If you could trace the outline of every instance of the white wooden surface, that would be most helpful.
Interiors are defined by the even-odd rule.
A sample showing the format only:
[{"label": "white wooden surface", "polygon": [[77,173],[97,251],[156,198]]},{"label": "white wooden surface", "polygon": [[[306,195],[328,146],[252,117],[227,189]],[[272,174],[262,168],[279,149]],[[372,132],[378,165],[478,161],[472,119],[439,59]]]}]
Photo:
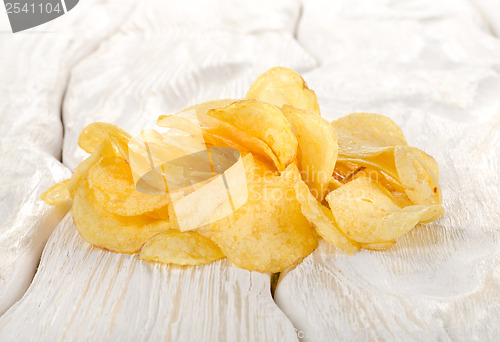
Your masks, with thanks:
[{"label": "white wooden surface", "polygon": [[246,341],[292,341],[297,339],[293,326],[273,301],[270,292],[270,277],[266,274],[246,271],[231,265],[226,259],[198,267],[182,267],[161,265],[142,261],[135,256],[111,253],[91,247],[77,233],[69,214],[57,228],[46,246],[38,271],[29,289],[21,301],[12,307],[0,320],[0,340],[37,341],[83,341],[87,340],[138,341]]},{"label": "white wooden surface", "polygon": [[[401,126],[410,144],[423,149],[436,158],[440,167],[440,181],[443,191],[445,215],[435,223],[420,226],[399,241],[392,250],[381,252],[363,251],[353,256],[349,256],[326,244],[322,245],[298,267],[283,277],[275,292],[275,301],[292,321],[303,341],[473,341],[498,341],[500,337],[500,258],[500,100],[500,41],[492,37],[467,2],[454,1],[452,8],[444,2],[402,2],[381,4],[370,1],[358,2],[356,7],[338,6],[337,2],[328,7],[321,1],[309,1],[305,7],[298,33],[298,40],[319,59],[321,67],[306,74],[308,82],[318,94],[323,113],[333,118],[355,111],[379,112],[390,116]],[[323,43],[327,37],[334,37],[336,43],[330,47]]]},{"label": "white wooden surface", "polygon": [[[271,341],[400,340],[437,341],[499,340],[500,311],[499,237],[500,91],[500,43],[476,7],[480,1],[339,1],[286,1],[247,3],[196,1],[186,7],[177,1],[151,0],[142,2],[85,0],[66,15],[27,34],[0,34],[0,209],[0,314],[0,340],[68,340]],[[76,149],[76,136],[84,125],[93,121],[116,122],[133,133],[153,123],[156,117],[207,99],[242,96],[255,76],[273,65],[287,65],[302,73],[319,98],[324,116],[330,119],[358,110],[385,113],[401,125],[410,143],[425,150],[439,160],[446,215],[434,224],[419,227],[388,252],[363,252],[351,257],[324,243],[297,268],[282,276],[272,300],[268,275],[239,270],[224,261],[197,268],[182,268],[147,264],[132,256],[114,254],[92,248],[78,236],[68,215],[51,235],[32,283],[42,248],[65,210],[55,211],[37,200],[42,190],[64,177],[85,155]],[[0,17],[0,30],[5,30],[5,18]],[[63,164],[59,163],[63,143]]]},{"label": "white wooden surface", "polygon": [[11,33],[3,6],[0,6],[0,172],[0,277],[0,314],[4,313],[26,290],[36,270],[44,244],[53,230],[64,214],[64,210],[56,210],[47,206],[39,200],[40,194],[53,183],[66,178],[70,175],[69,169],[60,163],[63,128],[61,120],[61,104],[71,68],[98,46],[101,41],[109,35],[131,10],[131,1],[114,2],[84,1],[78,8],[79,15],[72,11],[60,18],[29,32]]}]

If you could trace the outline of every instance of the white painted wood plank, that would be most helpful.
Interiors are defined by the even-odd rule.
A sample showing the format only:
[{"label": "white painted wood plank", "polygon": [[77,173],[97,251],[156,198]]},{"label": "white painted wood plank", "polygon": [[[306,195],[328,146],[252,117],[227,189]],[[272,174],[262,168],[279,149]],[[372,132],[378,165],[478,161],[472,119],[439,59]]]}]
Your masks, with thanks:
[{"label": "white painted wood plank", "polygon": [[[154,265],[139,261],[136,256],[117,255],[92,248],[78,236],[67,217],[50,239],[32,286],[20,302],[1,318],[0,339],[18,337],[22,339],[63,340],[151,340],[272,341],[296,339],[294,328],[274,303],[270,294],[270,275],[240,270],[223,261],[197,268]],[[261,72],[275,64],[288,65],[298,69],[310,69],[316,62],[294,41],[292,33],[297,15],[297,4],[281,2],[261,7],[249,6],[247,11],[238,12],[238,20],[228,25],[225,18],[234,12],[230,9],[220,11],[221,6],[205,6],[205,12],[215,14],[205,21],[195,20],[200,16],[171,1],[149,1],[137,9],[115,34],[72,70],[63,108],[65,130],[64,163],[73,169],[86,155],[77,149],[77,135],[87,123],[97,121],[114,122],[133,132],[152,124],[158,116],[204,100],[227,97],[242,97],[253,79]],[[273,31],[263,32],[270,25],[258,18],[262,13],[277,18]],[[28,320],[31,329],[22,330]]]},{"label": "white painted wood plank", "polygon": [[316,62],[294,39],[293,32],[299,13],[298,3],[285,1],[248,3],[242,2],[237,6],[226,7],[226,1],[217,1],[210,4],[199,0],[189,6],[181,5],[176,1],[152,0],[139,7],[111,38],[89,57],[84,60],[73,70],[64,105],[65,136],[63,162],[72,169],[87,155],[77,145],[78,134],[86,124],[96,121],[103,121],[116,123],[131,133],[137,133],[145,127],[154,128],[156,119],[163,114],[172,114],[186,107],[205,101],[224,98],[242,98],[255,78],[270,67],[281,65],[304,71],[316,67]]},{"label": "white painted wood plank", "polygon": [[[498,173],[500,165],[500,42],[489,35],[468,2],[399,1],[383,3],[368,1],[358,2],[356,7],[342,6],[342,0],[325,8],[324,2],[312,1],[306,3],[298,37],[315,56],[321,56],[322,66],[304,75],[318,95],[323,113],[331,119],[353,112],[368,111],[388,115],[402,127],[410,145],[417,146],[435,157],[439,164],[445,211],[444,216],[435,223],[421,226],[399,240],[394,248],[384,252],[366,251],[350,256],[324,243],[297,268],[283,276],[275,292],[275,301],[292,321],[303,341],[498,341],[500,333],[497,323],[500,319],[500,241],[500,177]],[[336,41],[325,45],[318,43],[332,35]]]},{"label": "white painted wood plank", "polygon": [[[53,230],[66,211],[50,208],[39,200],[41,193],[54,183],[69,177],[70,173],[60,162],[63,131],[61,121],[61,104],[70,70],[80,59],[95,49],[101,40],[110,34],[131,9],[132,1],[117,1],[113,2],[88,0],[81,2],[75,10],[51,22],[27,32],[11,33],[7,31],[0,34],[0,172],[0,267],[0,315],[21,297],[33,278],[44,245]],[[1,25],[2,30],[8,30],[5,20]]]},{"label": "white painted wood plank", "polygon": [[249,272],[231,265],[226,259],[199,267],[183,267],[162,265],[139,260],[136,255],[117,254],[97,249],[85,242],[76,231],[69,213],[50,238],[44,251],[39,269],[30,287],[22,299],[0,318],[0,340],[39,341],[109,341],[296,341],[294,328],[286,317],[278,308],[271,297],[269,275],[256,272]]}]

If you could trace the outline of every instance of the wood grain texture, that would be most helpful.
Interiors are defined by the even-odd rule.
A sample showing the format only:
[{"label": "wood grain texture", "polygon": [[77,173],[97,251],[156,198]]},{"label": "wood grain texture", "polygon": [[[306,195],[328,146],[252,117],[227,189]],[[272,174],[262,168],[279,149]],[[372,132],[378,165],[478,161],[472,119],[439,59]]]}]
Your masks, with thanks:
[{"label": "wood grain texture", "polygon": [[[101,340],[234,341],[276,341],[296,339],[294,327],[271,299],[269,275],[249,272],[233,267],[226,261],[195,268],[182,268],[147,264],[132,256],[119,255],[92,248],[78,236],[70,219],[66,219],[51,237],[32,285],[22,300],[1,318],[0,339],[43,340]],[[198,2],[199,8],[193,12],[171,1],[149,1],[143,6],[139,6],[120,28],[72,70],[63,105],[64,136],[63,163],[73,169],[85,156],[77,147],[77,135],[87,123],[95,121],[114,122],[134,133],[145,127],[152,127],[158,116],[207,99],[244,96],[250,83],[259,73],[276,64],[287,65],[298,69],[313,67],[315,62],[295,41],[292,34],[298,12],[297,3],[278,2],[259,7],[246,5],[249,10],[238,12],[232,30],[223,29],[229,12],[220,10],[225,1],[205,7],[203,0]],[[268,32],[263,31],[269,25],[258,17],[267,11],[275,13],[274,29]],[[207,21],[197,20],[203,8],[207,15]]]},{"label": "wood grain texture", "polygon": [[293,341],[296,337],[293,327],[284,314],[277,308],[270,294],[270,277],[266,274],[246,271],[231,265],[226,259],[199,267],[183,267],[162,265],[139,260],[136,255],[117,254],[97,249],[85,242],[76,231],[69,213],[48,241],[36,276],[23,299],[0,318],[0,340],[37,341],[81,341],[90,340],[109,341],[235,341]]},{"label": "wood grain texture", "polygon": [[[435,156],[440,166],[446,213],[437,223],[419,226],[389,251],[347,255],[324,243],[294,270],[282,275],[275,294],[276,306],[270,296],[268,275],[243,271],[222,260],[202,267],[186,268],[148,264],[132,256],[115,254],[92,248],[79,237],[68,215],[50,238],[33,282],[24,297],[0,318],[0,340],[43,340],[292,341],[383,340],[495,341],[499,339],[500,241],[499,209],[500,125],[500,43],[487,32],[485,23],[469,1],[358,1],[354,7],[348,1],[306,1],[285,1],[246,3],[196,1],[186,8],[180,1],[154,0],[139,2],[87,1],[50,25],[68,28],[63,36],[46,37],[32,36],[0,37],[0,51],[15,51],[14,57],[0,60],[1,173],[9,175],[0,181],[0,217],[3,223],[0,233],[0,313],[17,300],[32,279],[43,244],[65,210],[55,212],[38,201],[39,193],[54,181],[62,179],[85,155],[76,148],[76,137],[85,124],[94,121],[115,122],[133,133],[152,125],[159,114],[171,113],[191,104],[215,98],[241,97],[257,74],[274,65],[290,66],[300,72],[318,95],[324,117],[331,119],[356,111],[380,112],[394,119],[406,133],[409,143]],[[64,134],[63,165],[57,161],[61,153],[62,124],[59,115],[63,104]],[[100,10],[84,15],[84,6]],[[27,70],[16,69],[20,62],[30,66]]]},{"label": "wood grain texture", "polygon": [[[304,75],[319,97],[323,114],[330,119],[353,112],[374,112],[388,115],[402,128],[410,145],[417,146],[435,157],[440,167],[440,182],[443,190],[445,214],[435,223],[419,226],[406,236],[402,237],[391,250],[380,252],[366,251],[350,256],[324,243],[298,267],[282,277],[275,291],[275,301],[292,321],[304,341],[496,341],[500,339],[499,259],[500,247],[500,177],[498,173],[500,165],[500,42],[485,31],[483,24],[468,2],[462,1],[451,9],[446,2],[396,2],[388,3],[358,2],[354,9],[337,4],[326,7],[322,1],[309,1],[305,6],[298,37],[314,56],[321,56],[321,66]],[[331,35],[335,35],[336,45],[323,45],[318,42]]]},{"label": "wood grain texture", "polygon": [[53,184],[70,176],[69,170],[60,163],[63,134],[63,126],[61,120],[61,106],[70,70],[78,61],[96,48],[101,40],[110,34],[129,12],[133,1],[114,2],[90,1],[79,4],[77,10],[29,32],[14,34],[6,32],[0,32],[0,172],[0,280],[0,315],[21,297],[33,278],[44,244],[66,211],[50,208],[39,199],[42,192]]},{"label": "wood grain texture", "polygon": [[[226,1],[217,1],[209,5],[204,1],[196,1],[189,7],[181,6],[177,1],[153,0],[139,7],[111,38],[106,41],[92,54],[73,69],[64,104],[65,135],[63,153],[63,163],[73,169],[86,155],[77,146],[77,135],[86,124],[96,121],[114,122],[133,134],[146,127],[154,128],[156,119],[163,114],[172,114],[194,104],[214,99],[243,97],[252,81],[262,72],[275,65],[283,65],[302,71],[312,69],[317,63],[293,38],[293,29],[298,17],[299,7],[297,2],[276,1],[272,3],[261,1],[225,9]],[[273,17],[272,23],[264,22],[261,17]]]}]

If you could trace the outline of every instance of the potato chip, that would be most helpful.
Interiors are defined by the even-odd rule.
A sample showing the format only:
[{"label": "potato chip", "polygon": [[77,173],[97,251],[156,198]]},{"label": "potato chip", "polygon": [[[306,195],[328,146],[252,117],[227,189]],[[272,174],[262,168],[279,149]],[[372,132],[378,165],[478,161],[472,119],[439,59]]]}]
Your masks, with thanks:
[{"label": "potato chip", "polygon": [[344,156],[342,161],[337,159],[332,177],[333,177],[338,181],[342,183],[345,183],[351,176],[352,178],[352,174],[362,168],[362,166],[358,164],[352,163],[345,160],[350,159]]},{"label": "potato chip", "polygon": [[422,156],[422,152],[413,147],[403,146],[399,146],[395,148],[394,156],[397,172],[400,182],[409,198],[414,203],[427,205],[436,204],[440,204],[442,199],[441,194],[441,190],[435,173],[432,169],[436,169],[437,165],[430,166],[418,156]]},{"label": "potato chip", "polygon": [[431,207],[418,205],[401,208],[386,194],[387,190],[366,176],[352,181],[330,193],[326,197],[339,228],[347,236],[356,241],[364,243],[374,243],[391,241],[409,232],[422,219],[426,219],[435,209]]},{"label": "potato chip", "polygon": [[308,186],[300,179],[295,183],[294,187],[297,198],[301,206],[301,210],[305,217],[315,226],[316,230],[320,236],[332,245],[340,248],[350,253],[353,253],[359,250],[359,244],[344,235],[336,226],[333,215],[329,209],[317,201],[309,191]]},{"label": "potato chip", "polygon": [[[236,100],[226,99],[220,100],[210,101],[189,107],[176,114],[175,116],[165,115],[159,117],[157,124],[162,127],[171,127],[172,123],[172,117],[179,116],[190,119],[193,124],[200,125],[205,143],[212,146],[225,146],[232,147],[239,150],[243,154],[252,153],[268,159],[279,169],[284,170],[284,168],[271,148],[262,140],[249,134],[243,130],[237,129],[229,123],[227,123],[207,114],[209,110],[224,107],[237,101]],[[176,123],[175,127],[180,127]]]},{"label": "potato chip", "polygon": [[119,216],[105,210],[95,199],[86,182],[83,182],[76,192],[72,207],[73,219],[76,227],[82,238],[92,245],[115,252],[132,254],[138,252],[145,242],[160,232],[170,229],[172,228],[168,221],[158,220],[153,219],[144,215],[136,216]]},{"label": "potato chip", "polygon": [[316,248],[320,237],[351,254],[362,249],[381,250],[391,248],[398,238],[419,224],[433,221],[443,214],[438,165],[432,157],[417,148],[409,147],[401,130],[391,119],[379,114],[353,113],[329,123],[322,119],[317,98],[298,73],[286,68],[275,67],[262,74],[251,86],[244,100],[227,99],[210,101],[189,107],[174,115],[162,115],[156,123],[167,130],[144,130],[133,137],[117,126],[109,123],[94,123],[85,127],[78,139],[79,146],[91,155],[76,167],[72,177],[51,187],[40,197],[50,205],[72,203],[74,221],[81,236],[94,246],[122,253],[140,252],[140,259],[180,265],[201,265],[227,256],[236,265],[251,271],[270,272],[289,271]]},{"label": "potato chip", "polygon": [[275,67],[260,75],[252,84],[246,95],[246,98],[258,99],[258,100],[272,104],[278,107],[281,107],[286,104],[302,109],[312,111],[320,115],[320,110],[318,101],[316,95],[312,90],[308,88],[306,83],[300,74],[288,68],[280,67]]},{"label": "potato chip", "polygon": [[[392,146],[390,149],[386,150],[375,156],[373,156],[358,158],[348,157],[341,155],[338,156],[337,161],[339,163],[347,163],[359,165],[361,167],[363,167],[381,172],[387,175],[396,181],[393,185],[401,189],[401,185],[398,186],[399,182],[399,179],[394,162],[394,149]],[[345,182],[350,180],[352,177],[344,180]],[[358,171],[359,169],[354,170]]]},{"label": "potato chip", "polygon": [[433,174],[435,177],[438,182],[439,180],[439,167],[435,159],[434,158],[423,151],[417,148],[411,148],[412,152],[416,154],[416,155],[428,168]]},{"label": "potato chip", "polygon": [[249,135],[262,141],[272,150],[278,161],[278,169],[282,170],[293,161],[296,155],[297,151],[298,142],[287,119],[279,109],[272,105],[252,99],[235,102],[225,107],[209,110],[208,115],[230,124],[237,130],[245,132]]},{"label": "potato chip", "polygon": [[225,256],[217,245],[209,239],[204,237],[198,233],[193,231],[182,232],[175,230],[169,230],[156,235],[144,244],[139,254],[140,259],[148,261],[155,261],[168,264],[185,265],[199,265],[206,264],[224,258]]},{"label": "potato chip", "polygon": [[316,198],[321,201],[324,197],[327,187],[335,166],[338,150],[336,135],[335,131],[329,122],[312,112],[301,110],[288,105],[283,105],[283,113],[290,123],[298,141],[298,149],[297,156],[302,178]]},{"label": "potato chip", "polygon": [[339,154],[344,156],[355,157],[361,157],[374,156],[386,151],[390,151],[393,146],[403,145],[407,145],[404,135],[400,128],[389,118],[380,114],[362,113],[352,113],[333,121],[332,124],[336,130],[338,136]]},{"label": "potato chip", "polygon": [[442,205],[436,204],[435,205],[425,206],[423,206],[427,208],[425,214],[420,217],[419,223],[428,223],[434,221],[443,215],[444,211],[444,207]]},{"label": "potato chip", "polygon": [[414,204],[407,196],[404,189],[398,181],[387,175],[383,172],[369,169],[370,168],[362,168],[352,176],[350,180],[353,180],[362,177],[368,177],[379,183],[388,191],[386,193],[398,206],[403,207],[409,206]]},{"label": "potato chip", "polygon": [[395,190],[388,190],[390,191],[391,199],[402,208],[405,207],[410,206],[415,204],[408,198],[408,197],[404,191],[402,192]]},{"label": "potato chip", "polygon": [[118,126],[110,123],[98,122],[87,125],[81,132],[78,139],[78,144],[86,153],[92,154],[97,147],[106,140],[109,140],[112,144],[114,149],[118,155],[125,159],[128,159],[128,149],[127,144],[131,137],[128,133]]},{"label": "potato chip", "polygon": [[67,185],[71,198],[73,198],[80,185],[83,180],[85,180],[91,167],[99,162],[101,159],[105,150],[111,149],[109,142],[106,140],[97,147],[92,153],[92,154],[83,161],[75,168],[72,176],[68,182]]},{"label": "potato chip", "polygon": [[379,183],[387,189],[392,192],[397,191],[404,193],[404,189],[399,182],[395,179],[389,176],[382,171],[377,170],[362,166],[351,174],[345,179],[344,178],[344,183],[362,177],[368,177]]},{"label": "potato chip", "polygon": [[[199,232],[214,241],[231,261],[238,266],[250,270],[264,272],[279,272],[311,253],[316,248],[317,243],[312,226],[302,213],[293,188],[293,182],[283,176],[274,176],[264,180],[255,175],[248,175],[247,179],[248,187],[248,202],[231,215],[212,223],[209,228]],[[256,168],[253,158],[250,154],[243,158],[246,168],[249,173]]]},{"label": "potato chip", "polygon": [[148,194],[137,191],[132,178],[130,167],[124,159],[120,158],[108,158],[102,160],[90,169],[87,180],[97,202],[111,212],[118,215],[125,216],[135,216],[154,211],[166,206],[170,200],[168,194]]},{"label": "potato chip", "polygon": [[146,215],[154,219],[170,221],[171,225],[172,225],[172,229],[175,229],[173,222],[171,222],[171,217],[170,217],[168,205],[166,206],[149,212],[145,212],[144,215]]},{"label": "potato chip", "polygon": [[396,244],[396,241],[394,240],[391,241],[374,243],[370,243],[362,244],[362,248],[364,249],[371,250],[379,251],[388,249],[392,247]]},{"label": "potato chip", "polygon": [[70,179],[66,179],[54,185],[45,191],[40,197],[43,201],[49,205],[55,206],[63,204],[71,200],[71,198],[67,185]]},{"label": "potato chip", "polygon": [[344,184],[342,183],[335,178],[333,177],[331,178],[330,178],[327,189],[328,189],[327,192],[328,193],[342,186]]}]

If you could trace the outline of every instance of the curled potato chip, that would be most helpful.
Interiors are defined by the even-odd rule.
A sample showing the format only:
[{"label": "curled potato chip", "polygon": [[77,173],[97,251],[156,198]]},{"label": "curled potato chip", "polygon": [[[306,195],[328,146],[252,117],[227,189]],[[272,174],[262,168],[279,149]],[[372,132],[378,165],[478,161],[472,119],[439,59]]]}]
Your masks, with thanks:
[{"label": "curled potato chip", "polygon": [[317,201],[309,191],[308,186],[300,179],[295,183],[294,187],[297,198],[301,206],[301,210],[304,215],[315,227],[319,235],[329,243],[334,246],[338,247],[350,253],[353,253],[359,250],[359,244],[344,235],[336,226],[332,212],[326,207]]},{"label": "curled potato chip", "polygon": [[278,160],[278,169],[283,170],[293,161],[296,155],[298,143],[296,138],[288,121],[281,111],[273,105],[252,99],[237,101],[225,107],[209,110],[208,115],[227,123],[233,126],[236,131],[245,132],[249,135],[262,141],[269,147]]},{"label": "curled potato chip", "polygon": [[442,205],[436,204],[435,205],[425,206],[427,209],[425,213],[425,214],[420,217],[419,223],[428,223],[433,221],[437,219],[442,216],[444,212],[444,208]]},{"label": "curled potato chip", "polygon": [[312,112],[301,110],[288,105],[283,105],[283,113],[290,123],[298,141],[298,149],[297,156],[299,167],[303,179],[315,197],[321,201],[324,197],[330,179],[334,169],[338,152],[337,139],[335,131],[329,122]]},{"label": "curled potato chip", "polygon": [[332,124],[336,130],[338,136],[339,154],[344,156],[355,157],[361,157],[374,156],[386,151],[391,151],[394,146],[403,145],[407,145],[404,135],[400,128],[389,118],[380,114],[362,113],[352,113],[333,121]]},{"label": "curled potato chip", "polygon": [[327,193],[328,193],[342,186],[344,184],[340,182],[340,181],[333,177],[331,177],[328,184]]},{"label": "curled potato chip", "polygon": [[401,208],[387,195],[387,190],[378,183],[367,177],[362,177],[348,183],[336,190],[328,194],[326,198],[329,204],[339,228],[343,233],[353,240],[364,243],[375,243],[391,241],[409,232],[420,220],[428,218],[435,209],[429,206],[418,205]]},{"label": "curled potato chip", "polygon": [[368,243],[362,244],[362,248],[364,249],[380,251],[380,250],[384,250],[388,249],[392,247],[396,244],[396,241],[394,240],[391,241],[375,243]]},{"label": "curled potato chip", "polygon": [[392,192],[397,191],[404,193],[404,189],[399,182],[395,179],[386,174],[382,171],[377,170],[362,166],[352,173],[345,179],[344,178],[344,183],[362,177],[368,177],[379,183]]},{"label": "curled potato chip", "polygon": [[132,254],[138,252],[146,241],[147,241],[155,235],[171,228],[169,221],[157,220],[153,219],[144,215],[138,216],[119,216],[105,210],[95,199],[86,182],[83,183],[76,192],[72,207],[73,219],[76,227],[83,239],[94,246],[115,252]]},{"label": "curled potato chip", "polygon": [[280,67],[274,67],[261,75],[254,81],[247,92],[246,97],[256,99],[281,107],[286,104],[291,105],[298,108],[315,112],[316,114],[320,114],[320,110],[318,101],[316,95],[312,90],[308,88],[306,83],[300,74],[288,68]]},{"label": "curled potato chip", "polygon": [[108,158],[102,160],[91,168],[88,174],[87,180],[97,202],[111,212],[123,216],[134,216],[158,210],[168,204],[170,200],[168,194],[148,194],[137,191],[132,178],[130,167],[124,159],[120,158]]},{"label": "curled potato chip", "polygon": [[145,212],[144,215],[146,215],[154,219],[170,221],[171,225],[172,225],[172,229],[176,229],[172,221],[169,212],[168,204],[167,206],[148,212]]},{"label": "curled potato chip", "polygon": [[182,265],[201,265],[227,256],[236,265],[249,270],[265,272],[280,272],[291,269],[316,248],[318,236],[351,254],[361,249],[380,250],[391,248],[398,237],[408,232],[417,224],[433,221],[443,214],[438,165],[434,159],[419,149],[408,146],[401,129],[390,119],[378,114],[354,113],[329,123],[322,119],[317,98],[298,73],[278,66],[264,73],[254,82],[243,100],[215,100],[189,107],[174,115],[161,115],[156,124],[169,128],[164,132],[145,130],[133,137],[114,124],[94,123],[84,128],[78,139],[79,146],[91,155],[75,168],[73,176],[47,190],[40,198],[53,206],[73,200],[73,218],[78,231],[85,240],[98,247],[121,253],[140,253],[140,259]]},{"label": "curled potato chip", "polygon": [[[303,216],[293,188],[293,184],[286,176],[271,176],[266,181],[256,175],[248,175],[247,179],[248,191],[248,199],[245,205],[238,209],[233,214],[213,223],[206,230],[200,230],[200,233],[214,241],[234,264],[245,269],[263,272],[279,272],[311,253],[317,247],[317,241],[312,227],[307,218]],[[256,168],[252,155],[248,154],[243,159],[248,173],[253,172]]]},{"label": "curled potato chip", "polygon": [[83,161],[75,168],[72,176],[68,182],[67,187],[70,194],[71,198],[74,198],[75,194],[82,182],[86,178],[91,167],[98,163],[107,149],[108,152],[111,148],[109,142],[106,140],[97,147],[92,153],[92,154]]},{"label": "curled potato chip", "polygon": [[438,182],[439,180],[439,167],[435,159],[434,158],[423,151],[417,148],[411,148],[412,152],[415,153],[418,158],[425,164],[432,173],[436,179]]},{"label": "curled potato chip", "polygon": [[116,153],[126,160],[128,157],[128,149],[127,144],[131,137],[127,132],[118,126],[110,123],[98,122],[87,125],[81,132],[78,139],[78,144],[86,153],[92,154],[97,147],[107,139],[111,142]]},{"label": "curled potato chip", "polygon": [[170,127],[173,125],[179,128],[179,124],[172,122],[174,117],[180,117],[189,119],[192,124],[201,126],[205,143],[212,146],[226,146],[236,148],[243,154],[252,153],[268,159],[279,169],[284,169],[277,157],[270,147],[262,140],[249,134],[243,130],[237,129],[232,125],[207,114],[210,110],[225,107],[237,101],[237,100],[225,99],[206,102],[189,107],[176,114],[175,116],[167,115],[160,116],[156,124],[163,127]]},{"label": "curled potato chip", "polygon": [[401,207],[409,206],[414,204],[407,196],[404,189],[399,182],[399,181],[393,178],[381,171],[373,169],[367,168],[363,166],[354,172],[347,178],[344,181],[344,183],[362,177],[368,177],[383,186],[387,190],[386,193],[391,199]]},{"label": "curled potato chip", "polygon": [[394,153],[395,163],[399,179],[406,193],[411,201],[416,204],[430,205],[433,204],[440,204],[442,199],[441,195],[441,191],[435,171],[431,170],[436,168],[435,164],[430,166],[419,157],[424,153],[414,147],[402,146],[396,146]]},{"label": "curled potato chip", "polygon": [[43,201],[49,205],[55,206],[60,205],[67,202],[71,200],[71,196],[68,189],[67,185],[70,179],[66,179],[54,185],[45,191],[40,197]]},{"label": "curled potato chip", "polygon": [[139,259],[150,261],[156,261],[167,264],[186,265],[200,265],[209,263],[221,259],[225,257],[219,247],[212,241],[193,231],[182,232],[175,230],[169,230],[156,235],[144,244],[139,254]]}]

